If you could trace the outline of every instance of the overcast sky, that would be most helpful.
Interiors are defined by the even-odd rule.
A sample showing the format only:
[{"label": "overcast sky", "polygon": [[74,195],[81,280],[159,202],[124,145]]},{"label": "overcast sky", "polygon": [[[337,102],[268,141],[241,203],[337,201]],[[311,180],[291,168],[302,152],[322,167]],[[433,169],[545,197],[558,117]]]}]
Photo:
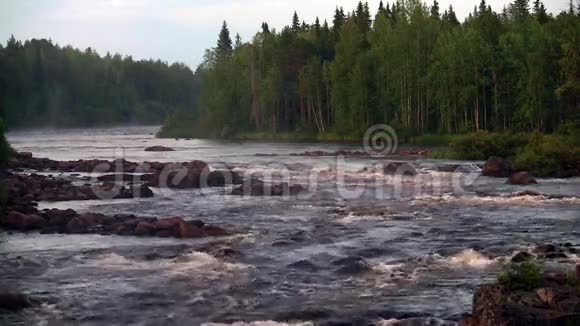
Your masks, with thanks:
[{"label": "overcast sky", "polygon": [[[296,9],[301,19],[311,22],[318,16],[331,22],[335,7],[342,6],[348,11],[354,9],[359,0],[155,0],[0,0],[0,41],[4,44],[11,34],[21,40],[36,38],[49,38],[61,45],[70,44],[83,50],[90,46],[103,55],[108,51],[125,55],[131,55],[136,59],[158,58],[170,62],[183,62],[194,68],[199,64],[206,48],[214,46],[223,20],[228,22],[233,37],[238,32],[244,41],[250,40],[260,27],[262,21],[267,21],[271,26],[278,29],[290,23],[292,14]],[[452,3],[461,20],[466,16],[481,0],[439,0],[441,11]],[[568,7],[568,0],[543,0],[550,12],[558,13]],[[505,0],[487,0],[489,4],[498,12],[511,1]],[[379,0],[371,0],[369,4],[374,15],[378,6]]]}]

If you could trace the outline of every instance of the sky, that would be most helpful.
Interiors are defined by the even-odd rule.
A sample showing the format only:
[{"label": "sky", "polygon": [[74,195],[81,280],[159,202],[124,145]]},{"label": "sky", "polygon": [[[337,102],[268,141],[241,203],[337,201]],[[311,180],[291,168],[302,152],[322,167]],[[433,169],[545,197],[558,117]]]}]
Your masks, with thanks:
[{"label": "sky", "polygon": [[[318,16],[323,22],[326,18],[331,24],[335,6],[342,6],[348,12],[356,7],[357,0],[90,0],[0,0],[0,42],[5,43],[12,34],[18,41],[36,38],[47,38],[60,45],[70,45],[83,49],[91,47],[103,56],[108,52],[131,56],[135,59],[159,59],[169,62],[182,62],[194,69],[201,61],[206,48],[214,47],[223,21],[227,21],[233,38],[238,32],[244,41],[249,41],[260,28],[262,22],[266,21],[273,28],[280,29],[291,22],[292,14],[296,10],[301,20],[312,22]],[[481,0],[439,0],[441,13],[451,2],[461,21]],[[569,0],[543,0],[550,12],[558,13],[567,8]],[[511,1],[505,0],[486,0],[498,12]],[[378,7],[379,0],[370,0],[369,5],[373,14]]]}]

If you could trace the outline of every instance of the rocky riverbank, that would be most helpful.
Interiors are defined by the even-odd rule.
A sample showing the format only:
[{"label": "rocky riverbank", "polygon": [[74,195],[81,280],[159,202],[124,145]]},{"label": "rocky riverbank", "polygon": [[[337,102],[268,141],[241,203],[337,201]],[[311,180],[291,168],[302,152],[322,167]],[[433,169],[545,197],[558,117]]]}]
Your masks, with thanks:
[{"label": "rocky riverbank", "polygon": [[[500,284],[484,285],[477,290],[474,296],[473,313],[459,323],[464,326],[541,326],[546,325],[559,326],[580,325],[580,287],[576,284],[571,284],[570,276],[562,273],[544,273],[539,286],[525,290],[515,290]],[[575,278],[580,280],[580,270],[577,266]]]},{"label": "rocky riverbank", "polygon": [[[117,160],[112,162],[100,160],[85,160],[60,162],[42,158],[34,158],[30,153],[17,153],[9,164],[9,169],[16,172],[4,172],[2,177],[7,197],[0,220],[0,224],[4,229],[28,232],[35,231],[46,233],[118,235],[123,236],[145,236],[187,238],[229,235],[229,232],[220,227],[206,224],[198,220],[191,220],[180,217],[149,217],[130,215],[116,215],[110,216],[92,213],[79,213],[71,209],[63,210],[38,210],[38,201],[48,202],[140,198],[147,198],[155,196],[150,187],[177,186],[184,188],[200,187],[200,178],[203,173],[208,173],[207,183],[213,186],[223,186],[229,182],[225,173],[218,171],[209,172],[208,164],[200,161],[195,161],[183,164],[165,163],[151,163],[139,164],[123,160]],[[30,170],[41,172],[113,172],[117,174],[103,175],[96,178],[97,183],[87,183],[76,185],[73,179],[59,178],[48,175],[16,173]],[[181,168],[185,173],[178,184],[172,184],[171,173],[179,174]],[[161,175],[170,180],[168,183],[160,181]]]}]

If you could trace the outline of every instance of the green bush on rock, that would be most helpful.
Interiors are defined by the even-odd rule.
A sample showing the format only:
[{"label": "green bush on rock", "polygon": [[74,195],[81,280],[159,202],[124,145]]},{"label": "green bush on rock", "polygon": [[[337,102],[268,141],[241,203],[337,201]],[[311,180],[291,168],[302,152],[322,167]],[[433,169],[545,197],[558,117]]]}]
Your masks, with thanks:
[{"label": "green bush on rock", "polygon": [[511,290],[532,290],[542,286],[544,279],[541,265],[537,261],[530,259],[520,263],[511,263],[505,266],[504,269],[498,277],[499,284]]}]

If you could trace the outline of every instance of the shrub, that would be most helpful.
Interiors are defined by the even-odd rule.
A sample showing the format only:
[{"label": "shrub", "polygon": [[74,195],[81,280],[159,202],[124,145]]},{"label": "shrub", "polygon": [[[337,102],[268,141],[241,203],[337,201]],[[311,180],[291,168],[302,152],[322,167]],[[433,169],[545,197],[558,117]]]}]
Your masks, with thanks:
[{"label": "shrub", "polygon": [[498,277],[499,284],[506,287],[511,290],[532,290],[542,286],[544,278],[542,269],[539,263],[534,260],[528,260],[521,263],[511,263],[505,266],[503,270]]},{"label": "shrub", "polygon": [[430,134],[427,134],[415,137],[411,141],[412,144],[422,146],[440,146],[438,147],[448,146],[453,137],[452,135],[444,135]]},{"label": "shrub", "polygon": [[3,166],[9,160],[12,150],[4,134],[5,130],[5,127],[3,122],[0,118],[0,167]]},{"label": "shrub", "polygon": [[556,175],[558,172],[567,170],[580,169],[580,148],[572,145],[563,137],[555,135],[535,135],[531,137],[529,144],[519,151],[514,161],[514,166],[516,170],[525,170],[538,177],[547,177]]},{"label": "shrub", "polygon": [[568,271],[566,274],[566,285],[573,288],[580,288],[580,280],[578,279],[575,271]]},{"label": "shrub", "polygon": [[450,143],[450,147],[457,157],[470,160],[485,160],[493,156],[507,158],[514,157],[518,148],[525,146],[528,142],[528,136],[524,134],[506,133],[492,133],[482,131],[465,135],[454,138]]}]

